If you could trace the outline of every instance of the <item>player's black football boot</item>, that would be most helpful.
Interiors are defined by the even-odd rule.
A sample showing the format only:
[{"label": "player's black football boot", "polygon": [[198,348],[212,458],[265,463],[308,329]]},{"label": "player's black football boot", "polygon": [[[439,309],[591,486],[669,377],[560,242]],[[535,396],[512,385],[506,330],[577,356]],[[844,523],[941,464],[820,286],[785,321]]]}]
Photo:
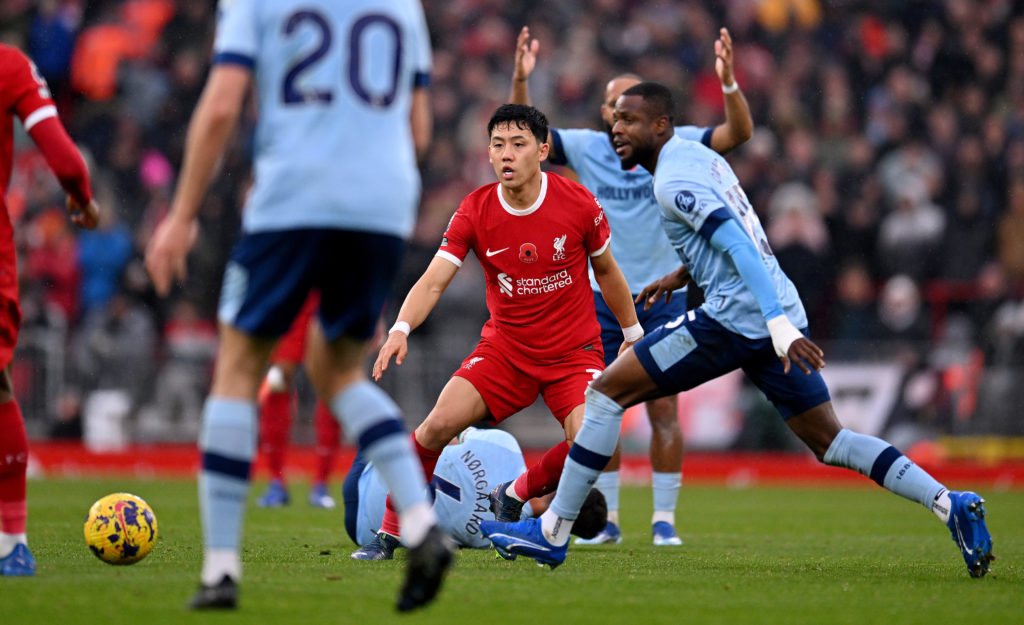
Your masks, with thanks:
[{"label": "player's black football boot", "polygon": [[197,610],[226,609],[236,609],[238,599],[238,587],[235,581],[226,574],[216,585],[201,585],[199,590],[187,605],[188,609]]},{"label": "player's black football boot", "polygon": [[408,550],[406,579],[400,591],[396,605],[397,609],[402,612],[409,611],[425,605],[432,601],[439,591],[445,574],[454,561],[455,542],[435,524],[427,533],[422,543]]}]

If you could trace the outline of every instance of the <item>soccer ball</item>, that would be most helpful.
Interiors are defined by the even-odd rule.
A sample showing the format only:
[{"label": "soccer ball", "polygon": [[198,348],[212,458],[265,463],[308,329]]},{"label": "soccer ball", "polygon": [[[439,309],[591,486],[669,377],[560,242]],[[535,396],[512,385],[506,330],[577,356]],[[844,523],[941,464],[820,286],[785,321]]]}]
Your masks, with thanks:
[{"label": "soccer ball", "polygon": [[84,533],[86,544],[95,555],[106,563],[117,565],[126,565],[135,563],[142,559],[150,552],[157,537],[157,520],[151,508],[143,499],[128,493],[114,493],[101,498],[92,505],[85,520]]}]

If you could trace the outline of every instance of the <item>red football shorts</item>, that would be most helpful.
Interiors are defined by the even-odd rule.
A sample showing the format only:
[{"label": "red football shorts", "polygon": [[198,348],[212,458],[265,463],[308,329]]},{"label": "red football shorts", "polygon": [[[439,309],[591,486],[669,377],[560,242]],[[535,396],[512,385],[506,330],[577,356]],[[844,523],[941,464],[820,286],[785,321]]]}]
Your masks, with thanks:
[{"label": "red football shorts", "polygon": [[6,368],[12,361],[18,337],[22,315],[20,304],[17,276],[16,259],[13,240],[8,239],[0,243],[0,369]]},{"label": "red football shorts", "polygon": [[590,350],[578,349],[560,362],[541,364],[528,360],[500,338],[493,336],[481,339],[476,348],[453,374],[468,380],[481,395],[490,413],[492,422],[496,424],[531,405],[539,395],[557,420],[562,423],[574,408],[584,403],[584,394],[589,384],[604,368],[604,360],[600,348]]},{"label": "red football shorts", "polygon": [[287,332],[280,339],[270,359],[270,363],[283,363],[300,364],[303,360],[309,324],[314,313],[318,309],[319,299],[319,293],[315,291],[310,294],[298,315],[295,319]]}]

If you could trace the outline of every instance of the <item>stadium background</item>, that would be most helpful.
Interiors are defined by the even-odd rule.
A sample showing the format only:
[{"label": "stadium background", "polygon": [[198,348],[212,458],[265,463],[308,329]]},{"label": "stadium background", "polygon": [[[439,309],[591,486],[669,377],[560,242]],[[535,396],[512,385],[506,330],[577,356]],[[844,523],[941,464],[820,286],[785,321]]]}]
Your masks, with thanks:
[{"label": "stadium background", "polygon": [[[425,0],[434,51],[434,141],[423,167],[424,190],[420,216],[396,295],[401,298],[431,258],[450,215],[467,192],[494,179],[485,155],[485,120],[508,93],[515,34],[524,23],[541,42],[540,62],[530,81],[534,102],[559,127],[600,127],[598,108],[607,78],[629,70],[674,87],[682,123],[714,126],[724,116],[712,49],[719,25],[729,28],[735,43],[736,73],[756,121],[754,137],[728,157],[756,207],[782,266],[797,284],[812,320],[811,333],[826,349],[829,379],[842,419],[854,427],[942,458],[1024,459],[1019,408],[1024,405],[1024,135],[1024,3],[1005,0],[886,1],[744,0],[709,2]],[[252,108],[201,211],[201,237],[190,259],[188,285],[166,302],[157,301],[142,269],[141,251],[167,206],[181,158],[187,123],[207,71],[216,8],[211,0],[5,0],[0,7],[0,40],[26,49],[48,81],[70,133],[87,155],[104,221],[97,232],[74,233],[62,213],[63,194],[29,140],[19,134],[8,202],[18,244],[25,323],[13,371],[32,441],[46,455],[46,441],[84,439],[93,450],[116,450],[132,443],[192,443],[216,345],[214,313],[222,269],[236,232],[249,173]],[[485,314],[481,272],[467,262],[426,324],[410,340],[410,358],[382,382],[415,424],[424,417],[444,382],[475,342]],[[690,450],[801,449],[757,391],[731,376],[690,395],[680,405]],[[559,429],[539,404],[508,423],[526,447],[547,447]],[[634,412],[626,422],[626,451],[642,452],[646,444],[645,419]],[[308,409],[296,427],[296,441],[310,442]]]}]

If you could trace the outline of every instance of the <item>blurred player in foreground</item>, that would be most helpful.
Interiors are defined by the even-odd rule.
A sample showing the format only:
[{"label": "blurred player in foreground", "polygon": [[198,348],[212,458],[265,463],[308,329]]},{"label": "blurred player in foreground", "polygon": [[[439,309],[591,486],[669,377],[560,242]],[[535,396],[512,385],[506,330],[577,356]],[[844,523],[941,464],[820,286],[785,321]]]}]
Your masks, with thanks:
[{"label": "blurred player in foreground", "polygon": [[[518,479],[497,485],[491,492],[491,506],[498,519],[518,520],[524,502],[554,490],[572,439],[582,418],[583,394],[591,379],[603,369],[599,329],[587,280],[588,260],[629,345],[642,336],[628,287],[609,249],[609,228],[599,202],[581,185],[540,169],[548,154],[548,122],[542,113],[531,106],[508,104],[498,107],[488,124],[489,158],[499,181],[482,187],[464,198],[444,233],[439,251],[407,296],[372,371],[378,380],[393,357],[400,366],[408,352],[407,335],[424,321],[472,249],[486,275],[486,301],[491,316],[482,329],[480,342],[444,387],[434,408],[411,436],[426,475],[432,475],[439,456],[449,441],[467,427],[485,419],[498,423],[532,404],[540,394],[567,437]],[[351,555],[356,559],[391,559],[398,534],[397,520],[390,504],[377,539]]]},{"label": "blurred player in foreground", "polygon": [[643,290],[638,300],[652,303],[693,279],[706,293],[705,305],[654,331],[623,354],[592,384],[587,394],[584,423],[566,462],[555,499],[541,518],[509,524],[488,521],[480,525],[496,546],[529,556],[553,568],[564,561],[568,545],[568,530],[591,485],[614,452],[624,408],[648,399],[684,391],[735,369],[742,369],[776,407],[792,431],[826,464],[857,470],[894,493],[924,505],[946,524],[963,555],[971,577],[985,576],[994,557],[981,497],[972,492],[951,492],[887,442],[843,428],[834,413],[829,393],[819,372],[825,364],[822,350],[807,338],[807,318],[795,288],[776,262],[756,215],[733,171],[718,155],[700,144],[675,137],[672,128],[673,97],[666,87],[656,83],[641,83],[625,91],[614,107],[613,143],[624,168],[639,164],[654,173],[654,188],[667,233],[684,265]]},{"label": "blurred player in foreground", "polygon": [[[278,343],[270,359],[271,364],[258,395],[260,428],[259,449],[264,457],[271,475],[271,479],[266,490],[256,502],[259,507],[280,507],[289,504],[290,497],[284,473],[286,453],[289,445],[294,401],[294,382],[298,367],[302,362],[311,321],[319,300],[318,294],[312,293],[287,332]],[[318,399],[313,414],[317,465],[308,497],[309,505],[318,508],[333,509],[337,504],[328,491],[328,481],[340,446],[341,428],[323,401]]]},{"label": "blurred player in foreground", "polygon": [[[491,548],[491,543],[480,533],[479,524],[490,516],[486,502],[492,485],[514,479],[525,471],[523,454],[515,438],[507,432],[496,429],[479,429],[470,427],[442,451],[431,478],[431,489],[434,494],[434,508],[442,527],[463,548]],[[344,482],[345,527],[350,538],[359,546],[374,542],[385,513],[387,489],[372,463],[358,454]],[[591,538],[604,528],[607,518],[607,509],[601,492],[592,488],[571,531],[574,535]],[[550,499],[546,497],[525,503],[523,515],[535,516],[547,508]]]},{"label": "blurred player in foreground", "polygon": [[243,233],[226,268],[219,307],[220,341],[211,394],[204,407],[199,444],[202,456],[199,484],[204,545],[201,587],[188,606],[194,609],[233,609],[237,604],[242,525],[256,444],[256,396],[274,341],[286,332],[312,290],[320,291],[319,315],[307,349],[313,386],[365,455],[376,463],[394,495],[410,550],[406,577],[396,605],[407,611],[432,601],[453,558],[454,544],[437,526],[421,467],[408,441],[398,406],[363,373],[363,360],[414,221],[420,186],[416,158],[429,144],[431,119],[427,91],[432,56],[422,6],[413,0],[358,0],[342,3],[321,0],[233,1],[220,4],[212,68],[189,127],[184,163],[170,212],[158,227],[147,250],[146,264],[158,293],[168,295],[173,281],[185,279],[186,257],[197,236],[196,216],[217,164],[234,132],[255,75],[259,114],[255,137],[254,185],[244,213]]},{"label": "blurred player in foreground", "polygon": [[26,477],[28,457],[28,443],[22,415],[14,393],[10,370],[21,321],[21,314],[13,228],[5,200],[12,169],[14,117],[19,118],[25,130],[36,144],[67,194],[67,206],[73,224],[93,230],[98,222],[98,209],[92,198],[89,175],[84,161],[62,126],[48,88],[31,61],[17,49],[0,43],[0,311],[0,466],[0,576],[32,576],[35,572],[35,562],[27,543]]},{"label": "blurred player in foreground", "polygon": [[[550,163],[571,167],[577,174],[581,182],[602,204],[613,235],[610,247],[634,295],[651,282],[678,267],[678,257],[660,224],[660,211],[654,196],[651,174],[639,166],[624,170],[614,152],[611,135],[613,106],[623,91],[642,81],[637,75],[623,74],[608,81],[600,113],[607,127],[605,132],[587,129],[550,129]],[[682,479],[683,437],[678,418],[676,395],[672,394],[644,402],[651,428],[650,459],[652,470],[653,511],[651,521],[652,540],[655,546],[682,545],[675,528],[675,511]],[[678,137],[700,142],[722,155],[743,143],[752,136],[753,122],[748,105],[734,78],[732,40],[724,27],[715,45],[715,68],[722,85],[726,116],[725,122],[715,127],[675,126],[674,132]],[[591,540],[577,538],[576,544],[621,543],[621,533],[618,525],[620,453],[617,447],[610,463],[594,485],[605,494],[609,510],[607,527]],[[530,39],[528,28],[524,27],[517,38],[510,102],[530,104],[528,78],[535,67],[540,42]],[[637,303],[636,311],[643,329],[648,333],[686,312],[687,297],[681,291],[673,298],[646,306]],[[622,342],[622,335],[601,295],[599,285],[591,279],[607,367],[616,358]]]}]

